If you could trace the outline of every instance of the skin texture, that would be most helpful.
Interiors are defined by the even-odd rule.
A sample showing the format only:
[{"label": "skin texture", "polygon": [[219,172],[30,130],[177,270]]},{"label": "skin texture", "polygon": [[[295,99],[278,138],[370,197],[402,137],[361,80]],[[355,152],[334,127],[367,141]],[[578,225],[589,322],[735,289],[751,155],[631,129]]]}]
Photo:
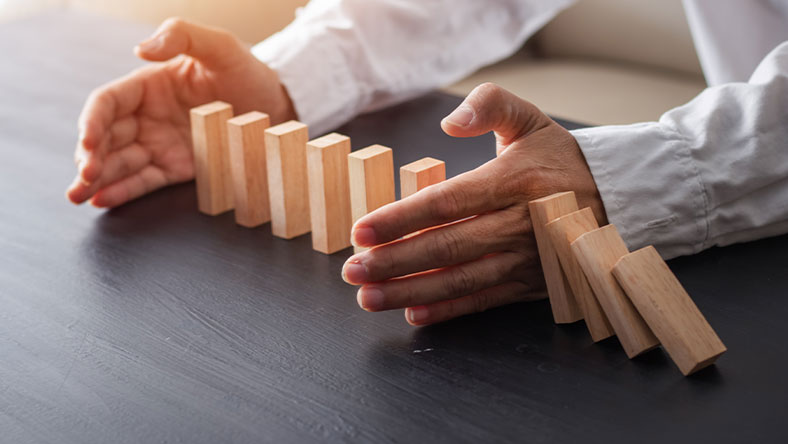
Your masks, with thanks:
[{"label": "skin texture", "polygon": [[66,195],[75,205],[88,201],[98,207],[114,207],[165,186],[194,179],[194,170],[189,123],[189,109],[218,99],[233,104],[236,115],[256,109],[269,113],[273,125],[296,117],[292,103],[274,71],[256,59],[242,42],[226,31],[197,25],[176,18],[166,20],[152,36],[135,48],[136,55],[146,60],[165,62],[146,66],[93,91],[84,106],[79,121],[80,134],[75,154],[78,172]]},{"label": "skin texture", "polygon": [[[349,283],[360,286],[357,301],[368,312],[404,308],[407,321],[414,325],[425,325],[511,303],[544,297],[544,283],[527,205],[531,200],[562,191],[575,190],[580,207],[590,207],[601,225],[608,221],[595,183],[576,140],[565,130],[531,104],[493,84],[483,84],[472,91],[462,104],[440,123],[444,131],[454,137],[471,137],[495,131],[498,157],[475,169],[425,189],[407,198],[383,207],[359,219],[352,229],[352,240],[355,245],[373,247],[348,259],[343,268],[343,278]],[[401,239],[404,235],[428,228],[415,236]]]}]

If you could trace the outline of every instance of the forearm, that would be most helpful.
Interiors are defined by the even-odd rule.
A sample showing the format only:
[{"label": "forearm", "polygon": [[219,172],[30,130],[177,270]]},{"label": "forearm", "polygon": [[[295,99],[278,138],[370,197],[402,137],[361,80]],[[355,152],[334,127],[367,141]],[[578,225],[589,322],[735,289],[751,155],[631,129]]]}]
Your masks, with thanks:
[{"label": "forearm", "polygon": [[516,51],[525,40],[571,1],[501,0],[490,2],[439,0],[326,0],[311,2],[286,29],[254,47],[254,54],[278,72],[292,99],[300,119],[308,124],[316,135],[345,122],[358,113],[390,105],[459,79],[480,67],[500,59]]},{"label": "forearm", "polygon": [[665,257],[691,254],[716,245],[724,245],[788,232],[788,124],[788,105],[788,43],[780,46],[765,58],[748,83],[731,83],[707,89],[692,101],[663,115],[659,121],[633,125],[600,127],[573,132],[581,147],[599,188],[610,222],[616,224],[631,249],[654,243]]}]

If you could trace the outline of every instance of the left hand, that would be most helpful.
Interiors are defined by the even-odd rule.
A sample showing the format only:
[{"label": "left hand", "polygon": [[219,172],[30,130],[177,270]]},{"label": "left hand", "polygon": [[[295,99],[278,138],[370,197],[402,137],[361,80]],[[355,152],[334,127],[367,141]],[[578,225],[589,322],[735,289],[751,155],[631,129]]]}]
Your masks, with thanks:
[{"label": "left hand", "polygon": [[[580,208],[590,206],[601,225],[607,220],[598,190],[578,144],[571,134],[548,117],[532,104],[493,84],[483,84],[474,89],[460,106],[441,122],[442,129],[453,137],[471,137],[495,131],[498,157],[477,168],[385,206],[359,219],[354,226],[351,237],[356,246],[375,247],[348,258],[341,274],[348,283],[359,285],[358,302],[364,310],[375,311],[404,308],[406,320],[413,325],[425,325],[515,302],[544,298],[544,284],[528,209],[529,201],[561,191],[575,191]],[[425,230],[411,237],[400,239],[419,230]]]}]

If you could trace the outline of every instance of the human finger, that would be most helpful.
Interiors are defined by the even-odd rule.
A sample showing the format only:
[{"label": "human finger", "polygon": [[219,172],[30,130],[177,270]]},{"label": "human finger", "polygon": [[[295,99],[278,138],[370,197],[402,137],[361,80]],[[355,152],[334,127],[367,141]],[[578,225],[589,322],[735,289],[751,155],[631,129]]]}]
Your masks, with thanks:
[{"label": "human finger", "polygon": [[487,213],[454,223],[423,231],[415,236],[378,246],[355,255],[347,260],[342,271],[343,278],[350,284],[360,284],[377,282],[396,277],[471,261],[487,254],[505,251],[516,245],[521,245],[523,238],[523,224],[527,224],[525,215],[517,211],[502,210]]},{"label": "human finger", "polygon": [[149,165],[140,170],[139,172],[107,186],[98,191],[91,199],[91,204],[97,207],[115,207],[155,190],[163,187],[168,184],[166,177],[163,171],[153,165]]},{"label": "human finger", "polygon": [[420,326],[438,323],[462,316],[485,311],[492,308],[516,302],[542,299],[547,296],[542,290],[522,282],[509,282],[498,286],[482,290],[476,293],[459,298],[427,305],[410,307],[405,310],[405,318],[410,325]]},{"label": "human finger", "polygon": [[516,273],[523,264],[523,256],[517,253],[500,253],[483,257],[474,261],[391,280],[365,285],[358,290],[357,299],[360,306],[369,311],[377,311],[431,304],[448,299],[454,299],[513,280]]}]

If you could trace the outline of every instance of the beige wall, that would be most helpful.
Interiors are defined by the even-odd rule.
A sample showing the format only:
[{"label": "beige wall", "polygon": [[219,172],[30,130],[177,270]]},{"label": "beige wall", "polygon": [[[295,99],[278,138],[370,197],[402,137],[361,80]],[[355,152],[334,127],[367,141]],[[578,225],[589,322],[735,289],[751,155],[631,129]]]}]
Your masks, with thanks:
[{"label": "beige wall", "polygon": [[0,0],[0,19],[10,19],[52,8],[67,7],[156,24],[171,16],[179,16],[203,23],[222,27],[231,30],[248,42],[257,42],[286,26],[294,17],[295,9],[306,4],[308,0],[127,0]]}]

